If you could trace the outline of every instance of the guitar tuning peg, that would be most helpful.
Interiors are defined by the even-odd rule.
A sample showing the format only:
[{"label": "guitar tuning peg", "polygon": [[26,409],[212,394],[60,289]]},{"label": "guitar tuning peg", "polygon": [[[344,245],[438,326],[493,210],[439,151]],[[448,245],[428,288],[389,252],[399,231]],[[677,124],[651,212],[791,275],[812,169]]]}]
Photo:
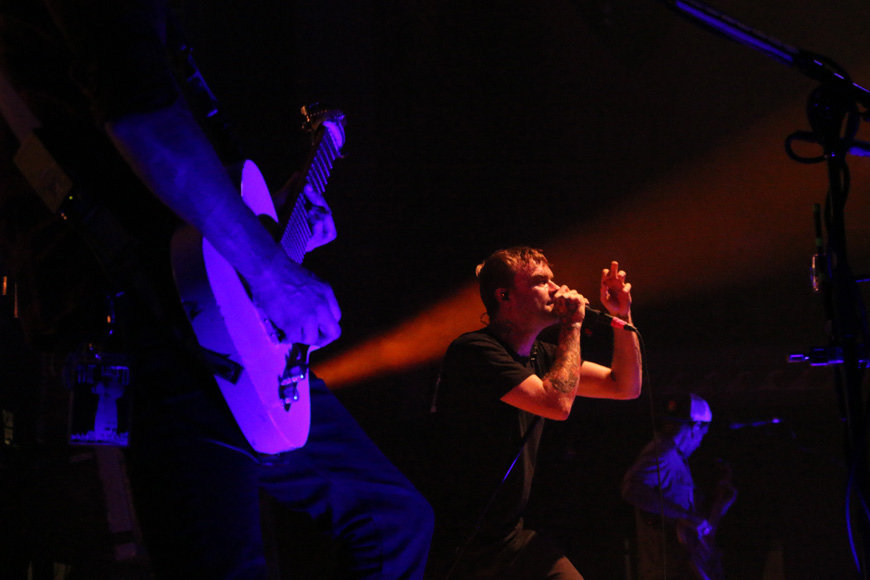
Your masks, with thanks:
[{"label": "guitar tuning peg", "polygon": [[314,129],[316,118],[320,116],[324,113],[325,109],[320,103],[315,102],[308,105],[303,105],[300,111],[304,118],[302,129],[306,131],[310,131]]},{"label": "guitar tuning peg", "polygon": [[315,102],[301,107],[300,111],[304,118],[302,129],[307,132],[313,132],[326,120],[331,120],[337,116],[343,117],[343,113],[337,110],[332,110],[329,107],[318,102]]}]

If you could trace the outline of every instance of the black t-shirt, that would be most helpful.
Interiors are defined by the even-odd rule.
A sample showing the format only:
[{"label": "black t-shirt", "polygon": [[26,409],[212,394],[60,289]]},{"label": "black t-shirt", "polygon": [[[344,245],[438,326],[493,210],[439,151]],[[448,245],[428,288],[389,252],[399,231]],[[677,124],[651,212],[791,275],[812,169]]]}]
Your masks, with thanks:
[{"label": "black t-shirt", "polygon": [[[520,357],[486,329],[462,335],[451,344],[446,353],[438,385],[434,423],[435,483],[431,494],[436,516],[436,532],[439,542],[456,545],[467,537],[520,450],[521,440],[536,416],[500,401],[501,397],[532,374],[543,376],[554,362],[555,346],[536,340],[531,357]],[[528,501],[543,424],[542,420],[536,424],[535,429],[483,519],[476,543],[500,545],[508,541],[520,522]]]}]

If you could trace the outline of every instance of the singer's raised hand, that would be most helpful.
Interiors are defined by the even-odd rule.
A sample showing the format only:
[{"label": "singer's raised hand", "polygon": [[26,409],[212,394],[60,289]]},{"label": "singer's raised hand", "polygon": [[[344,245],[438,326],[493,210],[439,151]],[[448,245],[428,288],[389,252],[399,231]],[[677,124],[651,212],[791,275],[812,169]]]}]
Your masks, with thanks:
[{"label": "singer's raised hand", "polygon": [[612,261],[609,269],[607,268],[602,271],[601,286],[601,301],[610,314],[628,320],[630,315],[631,303],[631,284],[626,282],[626,272],[619,269],[619,265],[617,261]]}]

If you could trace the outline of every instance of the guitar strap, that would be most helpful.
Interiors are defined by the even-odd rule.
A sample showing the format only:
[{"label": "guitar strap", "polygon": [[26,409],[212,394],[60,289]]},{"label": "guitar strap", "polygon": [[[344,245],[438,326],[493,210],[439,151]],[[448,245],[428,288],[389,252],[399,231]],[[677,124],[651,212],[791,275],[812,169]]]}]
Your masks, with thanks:
[{"label": "guitar strap", "polygon": [[209,87],[194,58],[192,47],[186,38],[178,18],[171,11],[168,15],[167,38],[167,45],[177,79],[189,105],[219,157],[226,167],[232,167],[246,159],[240,145],[223,115],[217,99]]}]

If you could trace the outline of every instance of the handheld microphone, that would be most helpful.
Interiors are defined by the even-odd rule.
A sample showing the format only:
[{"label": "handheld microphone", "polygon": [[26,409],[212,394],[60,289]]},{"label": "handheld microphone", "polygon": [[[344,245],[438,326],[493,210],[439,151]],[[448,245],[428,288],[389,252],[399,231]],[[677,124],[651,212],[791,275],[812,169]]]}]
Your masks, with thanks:
[{"label": "handheld microphone", "polygon": [[591,323],[599,323],[611,326],[617,329],[621,329],[632,332],[637,332],[637,328],[628,323],[607,313],[598,311],[587,306],[585,309],[585,320],[587,320]]}]

